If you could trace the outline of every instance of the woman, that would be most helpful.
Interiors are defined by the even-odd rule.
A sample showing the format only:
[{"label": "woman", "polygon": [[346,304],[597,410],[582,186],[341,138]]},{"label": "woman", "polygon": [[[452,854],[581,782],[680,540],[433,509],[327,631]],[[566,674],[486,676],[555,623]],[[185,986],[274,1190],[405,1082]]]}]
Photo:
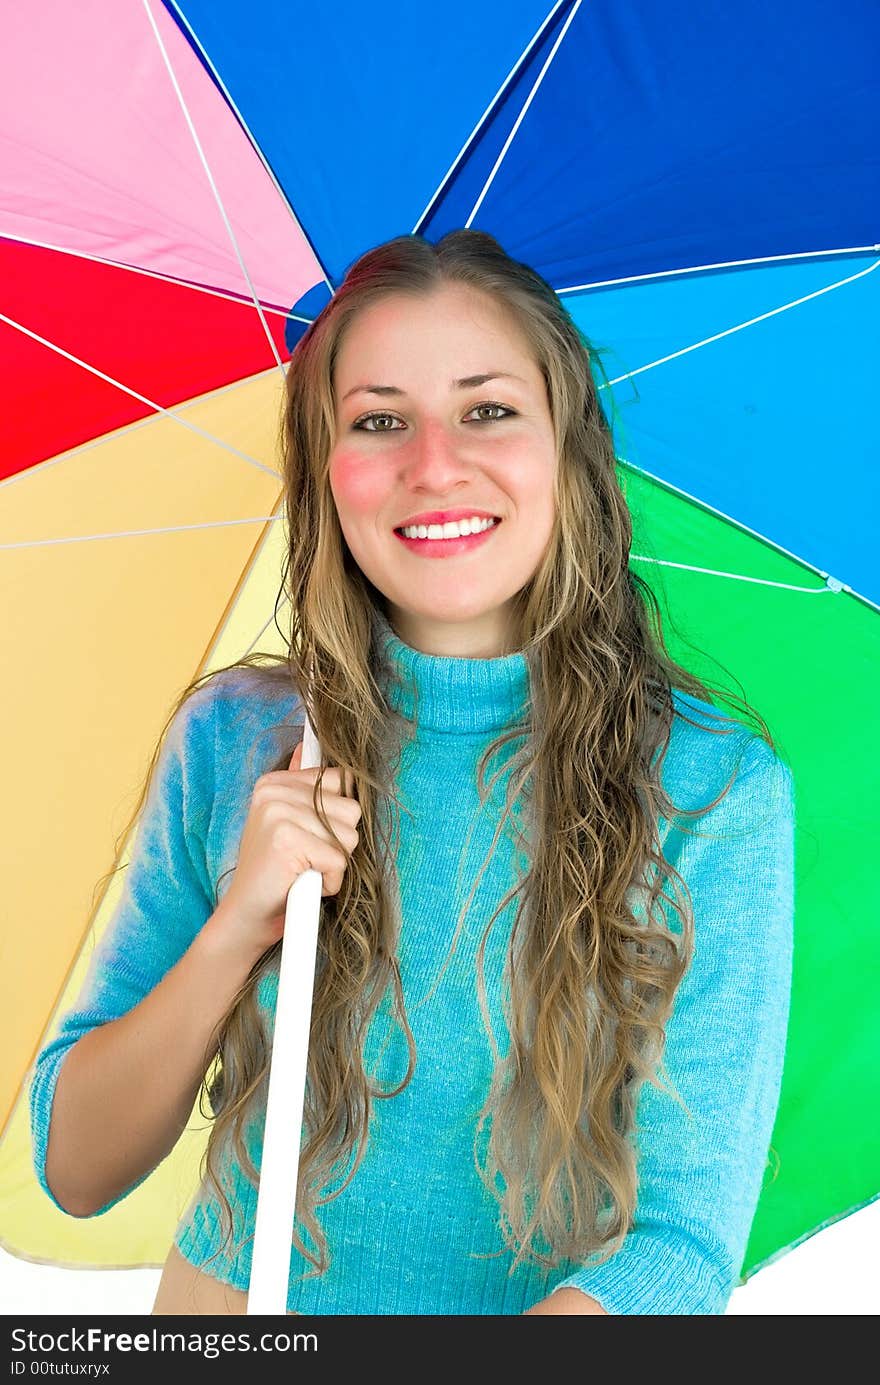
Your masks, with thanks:
[{"label": "woman", "polygon": [[[482,232],[454,231],[435,244],[402,236],[363,255],[294,351],[288,374],[284,447],[290,658],[253,657],[191,685],[171,716],[120,904],[73,1013],[38,1060],[31,1096],[36,1166],[47,1194],[72,1215],[97,1216],[133,1189],[174,1146],[203,1087],[214,1115],[201,1186],[178,1226],[154,1313],[245,1312],[279,953],[288,887],[308,867],[324,880],[288,1310],[313,1314],[722,1313],[738,1277],[766,1163],[781,1080],[791,979],[793,787],[760,716],[761,735],[714,709],[708,688],[671,660],[649,617],[651,593],[628,568],[631,526],[585,343],[549,285]],[[305,704],[323,751],[322,770],[301,770],[299,744]]]}]

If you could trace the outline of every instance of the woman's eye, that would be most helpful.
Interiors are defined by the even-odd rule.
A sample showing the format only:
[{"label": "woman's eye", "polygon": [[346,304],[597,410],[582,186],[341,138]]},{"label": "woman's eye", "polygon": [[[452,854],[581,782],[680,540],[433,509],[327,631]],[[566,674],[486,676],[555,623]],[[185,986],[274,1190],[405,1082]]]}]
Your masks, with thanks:
[{"label": "woman's eye", "polygon": [[[393,428],[387,426],[388,423],[399,422],[393,415],[387,414],[374,413],[365,416],[355,422],[353,428],[361,428],[367,431],[393,431]],[[367,425],[374,422],[382,426],[371,427],[367,427]]]},{"label": "woman's eye", "polygon": [[506,407],[494,402],[487,402],[476,405],[471,412],[474,413],[484,410],[500,410],[502,413],[476,420],[480,422],[489,421],[496,421],[505,416],[512,415],[513,411]]}]

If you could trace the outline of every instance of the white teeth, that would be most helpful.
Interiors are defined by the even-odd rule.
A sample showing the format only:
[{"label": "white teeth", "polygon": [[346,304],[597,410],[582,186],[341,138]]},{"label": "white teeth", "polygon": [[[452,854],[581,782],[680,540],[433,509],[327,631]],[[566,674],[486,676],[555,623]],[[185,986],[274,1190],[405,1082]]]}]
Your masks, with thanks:
[{"label": "white teeth", "polygon": [[405,536],[410,538],[433,539],[455,538],[480,532],[498,523],[496,519],[487,519],[475,516],[456,522],[448,522],[444,524],[419,525],[407,526],[402,531]]}]

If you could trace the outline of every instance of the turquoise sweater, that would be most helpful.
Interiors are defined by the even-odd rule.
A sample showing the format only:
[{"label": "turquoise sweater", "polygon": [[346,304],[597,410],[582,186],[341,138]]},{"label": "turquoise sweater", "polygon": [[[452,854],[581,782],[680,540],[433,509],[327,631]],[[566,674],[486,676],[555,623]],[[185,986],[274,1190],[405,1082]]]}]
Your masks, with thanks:
[{"label": "turquoise sweater", "polygon": [[[639,1193],[635,1221],[621,1249],[605,1264],[520,1265],[514,1273],[497,1224],[497,1207],[473,1167],[473,1127],[489,1087],[493,1058],[477,999],[475,952],[490,912],[515,879],[513,840],[503,833],[439,985],[429,994],[449,948],[459,910],[489,846],[503,798],[503,779],[481,812],[475,782],[478,755],[505,725],[521,718],[530,688],[525,657],[470,659],[424,655],[401,642],[382,619],[378,637],[394,679],[382,674],[386,699],[412,727],[396,780],[403,804],[397,860],[401,917],[399,962],[418,1057],[413,1078],[400,1095],[375,1103],[367,1152],[347,1189],[317,1210],[328,1238],[331,1267],[321,1278],[302,1279],[310,1264],[293,1249],[287,1308],[308,1314],[520,1314],[556,1288],[573,1285],[591,1295],[611,1314],[722,1314],[736,1285],[766,1167],[783,1068],[790,991],[793,917],[793,796],[790,770],[743,726],[729,736],[710,735],[676,716],[663,771],[663,784],[679,807],[699,807],[716,797],[742,754],[737,781],[718,807],[680,830],[660,819],[664,853],[687,881],[695,909],[695,954],[667,1025],[666,1070],[695,1118],[691,1121],[672,1098],[645,1083],[637,1101]],[[35,1168],[46,1195],[45,1158],[53,1094],[63,1059],[81,1034],[132,1009],[180,958],[215,908],[218,878],[234,864],[254,781],[293,740],[289,725],[303,722],[301,702],[256,695],[235,670],[209,683],[184,706],[166,739],[140,823],[120,903],[94,954],[82,992],[36,1060],[29,1092]],[[181,1220],[174,1240],[182,1254],[198,1266],[218,1247],[219,1207],[203,1184]],[[383,1003],[366,1037],[366,1066],[388,1088],[406,1072],[406,1045]],[[486,953],[486,981],[496,1042],[506,1051],[500,980],[516,904],[513,899],[494,923]],[[228,1172],[236,1211],[235,1245],[253,1231],[257,1195],[234,1163]],[[205,1271],[243,1290],[249,1283],[252,1242],[212,1261]],[[259,999],[271,1031],[278,973],[261,981]],[[710,709],[704,703],[676,691],[676,704],[699,722]],[[249,1130],[249,1150],[260,1167],[261,1121]],[[466,834],[474,826],[464,869],[456,880]],[[419,725],[413,721],[413,687],[418,693]]]}]

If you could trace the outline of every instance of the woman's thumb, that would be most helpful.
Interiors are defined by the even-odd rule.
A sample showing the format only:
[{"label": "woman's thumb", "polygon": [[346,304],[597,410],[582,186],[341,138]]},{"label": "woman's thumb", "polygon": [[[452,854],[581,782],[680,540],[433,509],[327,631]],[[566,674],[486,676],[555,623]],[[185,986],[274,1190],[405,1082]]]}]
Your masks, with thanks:
[{"label": "woman's thumb", "polygon": [[301,764],[303,741],[301,740],[297,745],[292,754],[289,765],[289,770],[298,770]]}]

